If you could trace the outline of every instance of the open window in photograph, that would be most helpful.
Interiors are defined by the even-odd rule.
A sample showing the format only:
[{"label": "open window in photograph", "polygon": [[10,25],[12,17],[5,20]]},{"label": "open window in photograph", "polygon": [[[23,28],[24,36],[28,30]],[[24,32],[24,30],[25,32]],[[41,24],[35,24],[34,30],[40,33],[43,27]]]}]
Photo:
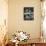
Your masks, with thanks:
[{"label": "open window in photograph", "polygon": [[32,7],[24,7],[24,20],[34,20],[34,8]]}]

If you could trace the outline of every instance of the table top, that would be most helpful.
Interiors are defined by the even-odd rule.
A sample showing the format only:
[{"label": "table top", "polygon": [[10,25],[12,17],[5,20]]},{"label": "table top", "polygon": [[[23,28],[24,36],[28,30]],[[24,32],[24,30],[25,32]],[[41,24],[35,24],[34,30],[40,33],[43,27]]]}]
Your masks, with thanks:
[{"label": "table top", "polygon": [[46,43],[46,40],[38,38],[37,39],[35,38],[36,39],[32,39],[25,41],[27,42],[21,41],[17,44],[28,44],[26,43],[30,44],[34,43],[32,44],[37,43]]}]

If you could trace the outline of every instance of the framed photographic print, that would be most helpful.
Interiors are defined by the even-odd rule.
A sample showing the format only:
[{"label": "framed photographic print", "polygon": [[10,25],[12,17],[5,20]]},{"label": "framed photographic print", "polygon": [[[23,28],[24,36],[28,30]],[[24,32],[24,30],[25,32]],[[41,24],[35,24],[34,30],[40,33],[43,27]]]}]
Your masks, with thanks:
[{"label": "framed photographic print", "polygon": [[34,7],[24,7],[24,20],[34,20]]}]

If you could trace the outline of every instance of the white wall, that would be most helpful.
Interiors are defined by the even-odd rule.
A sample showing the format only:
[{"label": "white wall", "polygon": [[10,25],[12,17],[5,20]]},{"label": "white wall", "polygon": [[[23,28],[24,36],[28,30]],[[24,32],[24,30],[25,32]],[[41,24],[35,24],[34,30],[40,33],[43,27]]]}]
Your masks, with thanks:
[{"label": "white wall", "polygon": [[[9,36],[13,34],[13,33],[17,33],[15,32],[19,30],[21,31],[25,31],[31,34],[31,38],[39,38],[40,37],[40,33],[41,27],[40,29],[41,21],[41,11],[40,0],[9,0],[9,10],[8,23],[9,21],[8,26],[8,30]],[[26,7],[34,7],[34,20],[32,21],[24,21],[23,16],[23,8]]]}]

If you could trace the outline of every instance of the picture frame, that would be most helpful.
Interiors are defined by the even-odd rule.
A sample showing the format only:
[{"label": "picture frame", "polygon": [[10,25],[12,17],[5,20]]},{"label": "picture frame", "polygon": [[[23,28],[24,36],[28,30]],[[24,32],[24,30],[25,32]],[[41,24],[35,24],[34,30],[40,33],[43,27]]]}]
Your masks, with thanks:
[{"label": "picture frame", "polygon": [[34,20],[34,7],[24,7],[24,20]]}]

